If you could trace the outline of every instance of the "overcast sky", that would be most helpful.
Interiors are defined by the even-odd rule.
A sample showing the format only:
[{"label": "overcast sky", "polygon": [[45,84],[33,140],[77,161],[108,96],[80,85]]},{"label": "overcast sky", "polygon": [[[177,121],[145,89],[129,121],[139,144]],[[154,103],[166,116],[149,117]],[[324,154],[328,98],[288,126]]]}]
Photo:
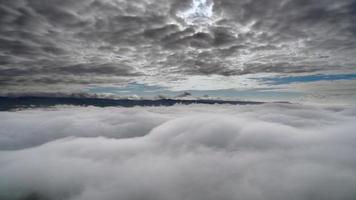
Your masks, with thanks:
[{"label": "overcast sky", "polygon": [[0,93],[4,95],[48,92],[52,93],[65,92],[111,93],[122,95],[154,96],[160,94],[175,95],[184,91],[188,91],[197,96],[202,95],[251,99],[278,99],[299,100],[318,99],[322,101],[347,102],[355,102],[356,94],[356,0],[149,0],[0,0]]}]

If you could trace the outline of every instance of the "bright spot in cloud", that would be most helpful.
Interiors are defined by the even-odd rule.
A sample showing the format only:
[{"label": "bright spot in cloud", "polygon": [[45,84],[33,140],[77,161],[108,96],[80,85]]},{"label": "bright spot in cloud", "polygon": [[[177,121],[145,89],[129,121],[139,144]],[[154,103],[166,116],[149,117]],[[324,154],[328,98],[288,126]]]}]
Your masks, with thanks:
[{"label": "bright spot in cloud", "polygon": [[207,0],[193,0],[191,4],[191,8],[182,12],[180,12],[176,15],[184,20],[187,24],[192,25],[196,25],[211,24],[212,19],[213,15],[213,7],[214,5],[213,1]]}]

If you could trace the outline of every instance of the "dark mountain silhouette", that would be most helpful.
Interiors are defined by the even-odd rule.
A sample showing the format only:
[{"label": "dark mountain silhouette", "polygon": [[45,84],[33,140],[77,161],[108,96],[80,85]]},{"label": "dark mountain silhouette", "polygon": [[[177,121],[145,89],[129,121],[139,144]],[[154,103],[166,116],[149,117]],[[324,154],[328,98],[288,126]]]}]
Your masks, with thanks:
[{"label": "dark mountain silhouette", "polygon": [[92,98],[86,98],[64,97],[50,97],[28,96],[22,97],[0,97],[0,111],[4,111],[18,109],[34,108],[45,107],[49,107],[59,105],[87,106],[107,107],[118,106],[124,107],[145,106],[172,106],[176,104],[181,104],[185,105],[194,104],[223,104],[240,105],[257,104],[261,104],[264,102],[242,101],[235,101],[213,100],[205,100],[201,99],[193,100],[166,99],[150,100],[141,100],[119,99]]}]

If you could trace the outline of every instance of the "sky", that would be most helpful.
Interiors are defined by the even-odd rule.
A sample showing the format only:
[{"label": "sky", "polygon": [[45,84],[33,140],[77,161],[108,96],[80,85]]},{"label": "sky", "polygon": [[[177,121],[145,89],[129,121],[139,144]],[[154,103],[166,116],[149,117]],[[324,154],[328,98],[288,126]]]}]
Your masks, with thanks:
[{"label": "sky", "polygon": [[356,0],[177,0],[0,0],[0,95],[5,96],[12,95],[49,94],[64,93],[113,94],[120,96],[154,97],[160,95],[175,97],[188,91],[194,97],[211,97],[266,101],[320,102],[356,104]]}]

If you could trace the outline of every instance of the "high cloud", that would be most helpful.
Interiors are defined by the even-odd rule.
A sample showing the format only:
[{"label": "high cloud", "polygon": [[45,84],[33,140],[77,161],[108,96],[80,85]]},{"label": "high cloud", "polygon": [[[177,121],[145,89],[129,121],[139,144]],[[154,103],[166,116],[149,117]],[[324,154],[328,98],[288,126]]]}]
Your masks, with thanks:
[{"label": "high cloud", "polygon": [[162,107],[109,108],[95,108],[61,107],[0,113],[0,199],[9,200],[16,199],[44,199],[89,200],[93,199],[114,200],[167,200],[199,200],[222,199],[272,200],[287,199],[304,200],[309,199],[332,200],[353,200],[356,196],[356,136],[355,132],[356,108],[349,106],[307,106],[287,104],[266,104],[257,106],[201,105]]},{"label": "high cloud", "polygon": [[139,82],[144,83],[152,79],[156,80],[155,84],[185,80],[197,76],[242,76],[247,74],[274,73],[284,75],[308,73],[337,72],[345,72],[354,71],[356,62],[355,57],[356,42],[355,37],[356,5],[354,0],[308,0],[213,0],[200,1],[180,0],[143,0],[139,1],[117,0],[10,0],[0,0],[0,80],[3,90],[15,91],[53,89],[67,88],[68,85],[85,87],[90,84],[125,84],[129,82]]}]

